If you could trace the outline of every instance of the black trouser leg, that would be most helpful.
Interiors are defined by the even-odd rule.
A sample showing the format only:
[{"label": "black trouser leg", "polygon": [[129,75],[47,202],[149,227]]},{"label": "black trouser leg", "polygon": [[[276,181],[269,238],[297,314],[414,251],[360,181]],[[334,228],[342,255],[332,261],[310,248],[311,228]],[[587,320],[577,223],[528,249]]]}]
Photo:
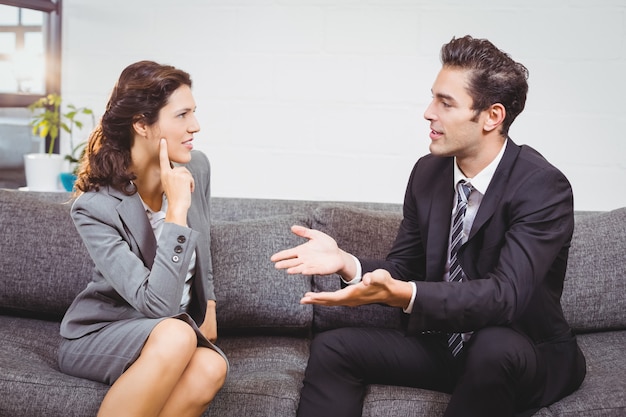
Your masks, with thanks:
[{"label": "black trouser leg", "polygon": [[543,391],[543,367],[538,366],[538,357],[534,346],[527,337],[509,328],[503,327],[489,327],[481,330],[473,334],[463,353],[464,357],[460,359],[461,373],[444,417],[504,417],[513,416],[516,409],[529,408],[537,403]]},{"label": "black trouser leg", "polygon": [[360,417],[362,413],[362,404],[366,385],[374,383],[417,387],[450,392],[454,378],[449,355],[445,348],[445,342],[442,338],[433,336],[415,337],[406,337],[403,332],[388,329],[366,328],[342,328],[319,334],[312,342],[310,356],[305,376],[298,413],[298,417]]}]

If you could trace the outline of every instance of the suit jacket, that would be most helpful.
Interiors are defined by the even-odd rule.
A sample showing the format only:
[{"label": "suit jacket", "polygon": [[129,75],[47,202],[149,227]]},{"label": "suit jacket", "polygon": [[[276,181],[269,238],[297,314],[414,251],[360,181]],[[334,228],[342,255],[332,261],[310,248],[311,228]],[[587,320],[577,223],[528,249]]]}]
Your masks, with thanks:
[{"label": "suit jacket", "polygon": [[157,242],[138,193],[129,196],[114,188],[106,187],[80,195],[72,205],[71,216],[94,263],[92,280],[75,299],[67,311],[61,324],[61,336],[68,338],[77,338],[101,328],[114,321],[143,317],[156,318],[172,316],[179,313],[184,283],[193,251],[196,250],[196,266],[192,286],[192,298],[188,312],[199,326],[205,318],[207,299],[215,299],[210,251],[210,212],[209,208],[210,188],[210,166],[207,157],[199,151],[193,151],[190,163],[186,166],[193,175],[195,186],[187,219],[188,228],[171,223],[164,223],[162,232]]},{"label": "suit jacket", "polygon": [[387,269],[395,279],[416,281],[417,294],[412,312],[407,320],[407,332],[414,335],[424,331],[458,332],[477,331],[488,326],[509,326],[528,336],[534,343],[547,369],[545,399],[558,398],[578,388],[585,374],[584,358],[564,317],[560,303],[574,223],[572,189],[566,177],[531,147],[517,145],[508,139],[507,147],[480,205],[468,239],[459,251],[458,256],[466,277],[463,283],[449,283],[443,281],[448,252],[448,242],[454,196],[453,159],[428,155],[420,159],[415,165],[407,187],[403,210],[403,217],[395,243],[385,261],[362,261],[364,272],[379,268]]}]

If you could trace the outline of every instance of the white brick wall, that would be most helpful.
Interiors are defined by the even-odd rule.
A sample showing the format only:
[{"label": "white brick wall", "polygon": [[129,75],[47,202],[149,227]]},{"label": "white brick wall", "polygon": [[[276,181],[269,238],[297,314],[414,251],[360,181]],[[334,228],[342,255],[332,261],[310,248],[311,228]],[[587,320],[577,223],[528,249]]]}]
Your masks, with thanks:
[{"label": "white brick wall", "polygon": [[496,3],[484,0],[292,0],[113,0],[98,3],[87,0],[64,0],[63,92],[69,101],[102,112],[110,90],[121,70],[130,63],[144,58],[172,64],[191,73],[202,131],[197,136],[196,147],[209,155],[213,166],[213,193],[217,196],[263,197],[269,198],[401,202],[408,175],[416,158],[428,152],[428,125],[422,114],[430,99],[430,88],[439,67],[439,47],[453,36],[487,37],[530,69],[530,91],[526,109],[509,132],[516,142],[532,145],[567,174],[574,187],[576,210],[607,210],[626,205],[626,195],[621,180],[626,177],[626,0],[509,0]]}]

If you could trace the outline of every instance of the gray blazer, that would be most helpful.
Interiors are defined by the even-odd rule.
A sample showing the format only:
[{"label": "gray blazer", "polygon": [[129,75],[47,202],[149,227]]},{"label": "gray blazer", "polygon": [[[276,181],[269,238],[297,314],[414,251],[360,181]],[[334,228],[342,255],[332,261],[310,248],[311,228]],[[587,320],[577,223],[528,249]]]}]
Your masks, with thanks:
[{"label": "gray blazer", "polygon": [[196,249],[196,267],[192,285],[192,298],[188,312],[198,325],[204,321],[207,300],[215,299],[210,251],[210,165],[207,157],[199,151],[193,151],[191,160],[186,166],[193,175],[195,186],[187,219],[189,228],[166,222],[157,242],[138,193],[130,196],[110,187],[103,187],[98,191],[90,191],[79,196],[72,205],[71,215],[75,225],[94,263],[92,280],[82,292],[78,294],[63,318],[60,330],[63,337],[72,339],[100,329],[111,322],[135,318],[158,318],[178,315],[183,288],[193,250]]}]

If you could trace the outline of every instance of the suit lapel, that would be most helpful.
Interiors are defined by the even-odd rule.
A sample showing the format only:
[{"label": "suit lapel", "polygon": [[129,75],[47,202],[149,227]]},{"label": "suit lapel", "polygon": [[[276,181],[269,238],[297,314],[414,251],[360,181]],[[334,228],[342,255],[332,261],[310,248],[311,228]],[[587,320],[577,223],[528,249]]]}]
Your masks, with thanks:
[{"label": "suit lapel", "polygon": [[518,156],[520,149],[512,140],[508,139],[508,143],[502,158],[493,176],[474,220],[468,241],[471,240],[485,223],[490,219],[499,203],[506,188],[513,165]]},{"label": "suit lapel", "polygon": [[436,281],[440,280],[444,272],[449,240],[452,206],[454,197],[453,176],[453,158],[447,158],[443,167],[439,170],[440,174],[433,179],[430,189],[438,194],[431,197],[430,217],[430,223],[428,227],[428,239],[427,243],[428,247],[426,265],[426,276],[432,280]]},{"label": "suit lapel", "polygon": [[155,236],[138,193],[128,196],[117,190],[109,187],[109,194],[121,200],[117,208],[118,213],[123,223],[139,249],[141,257],[146,267],[151,268],[153,264],[156,253],[157,244]]}]

